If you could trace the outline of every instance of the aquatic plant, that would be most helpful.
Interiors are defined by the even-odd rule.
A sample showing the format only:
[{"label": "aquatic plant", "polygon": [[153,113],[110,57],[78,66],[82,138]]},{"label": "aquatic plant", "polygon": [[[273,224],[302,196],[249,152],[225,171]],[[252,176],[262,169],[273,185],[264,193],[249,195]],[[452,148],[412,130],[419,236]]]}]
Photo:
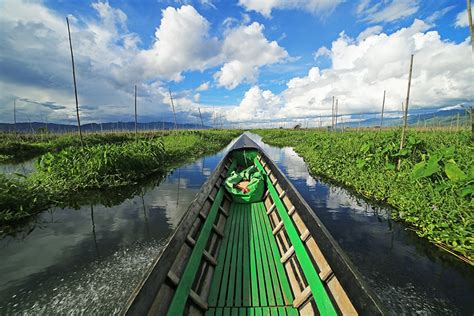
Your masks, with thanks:
[{"label": "aquatic plant", "polygon": [[[451,132],[432,131],[430,132],[410,131],[405,148],[399,151],[399,130],[394,130],[333,133],[317,131],[259,130],[264,142],[278,146],[290,146],[305,159],[311,173],[341,184],[372,200],[390,205],[393,209],[392,218],[403,220],[416,230],[418,235],[426,238],[449,251],[462,255],[472,261],[474,257],[474,199],[474,181],[473,146],[469,131]],[[397,172],[396,167],[399,158],[401,158],[401,168]]]},{"label": "aquatic plant", "polygon": [[65,148],[55,151],[48,152],[39,158],[36,172],[24,179],[15,179],[2,175],[0,189],[0,222],[6,222],[33,214],[48,205],[55,204],[61,205],[72,195],[81,191],[119,187],[131,185],[153,175],[160,176],[183,163],[191,161],[199,157],[219,150],[240,134],[240,131],[209,131],[184,131],[160,133],[143,133],[137,138],[128,135],[90,135],[85,138],[86,147],[81,148],[79,142],[70,140],[68,136],[59,137],[55,140],[55,144]]}]

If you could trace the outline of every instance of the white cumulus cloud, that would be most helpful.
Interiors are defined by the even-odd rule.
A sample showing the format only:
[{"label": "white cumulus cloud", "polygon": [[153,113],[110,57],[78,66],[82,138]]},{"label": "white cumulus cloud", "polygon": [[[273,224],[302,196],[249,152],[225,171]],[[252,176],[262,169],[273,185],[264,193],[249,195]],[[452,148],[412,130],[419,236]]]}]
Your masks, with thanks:
[{"label": "white cumulus cloud", "polygon": [[222,48],[222,53],[228,61],[221,67],[220,71],[215,74],[214,78],[216,79],[218,86],[222,86],[227,88],[232,89],[242,82],[247,82],[252,83],[256,81],[259,67],[276,63],[282,61],[289,56],[286,50],[279,46],[275,40],[271,42],[266,39],[263,33],[264,26],[256,22],[249,25],[243,25],[228,31],[226,35]]},{"label": "white cumulus cloud", "polygon": [[[139,117],[150,119],[162,118],[165,113],[170,113],[166,85],[168,80],[181,81],[188,71],[201,71],[222,67],[215,76],[218,84],[232,89],[243,82],[252,82],[257,79],[259,67],[285,60],[288,53],[274,41],[268,41],[263,33],[263,25],[256,23],[225,28],[220,34],[210,36],[210,22],[189,4],[177,8],[169,7],[161,11],[162,17],[156,29],[152,44],[145,48],[140,47],[141,41],[138,35],[128,30],[126,13],[112,6],[105,0],[91,3],[95,16],[69,16],[75,57],[81,115],[84,121],[110,121],[127,119],[133,111],[133,86],[137,83],[139,92]],[[25,121],[74,122],[75,114],[69,48],[65,17],[42,3],[23,0],[5,0],[0,2],[0,79],[0,116],[4,122],[12,121],[10,106],[15,98],[32,100],[47,104],[60,104],[64,107],[50,108],[18,101],[18,121]],[[200,97],[189,94],[180,98],[178,108],[187,111],[198,111],[194,101]],[[197,92],[209,89],[210,82],[198,86]]]},{"label": "white cumulus cloud", "polygon": [[341,3],[345,0],[239,0],[239,4],[243,7],[248,11],[255,11],[269,18],[273,9],[298,9],[306,11],[314,14],[318,14],[327,12],[331,12]]},{"label": "white cumulus cloud", "polygon": [[468,27],[468,17],[467,10],[462,10],[456,17],[455,26],[458,27]]},{"label": "white cumulus cloud", "polygon": [[416,19],[410,27],[403,28],[391,34],[382,33],[370,35],[362,41],[358,41],[342,33],[332,44],[329,55],[333,64],[330,68],[322,70],[316,67],[311,68],[306,76],[294,78],[288,81],[286,90],[276,95],[269,91],[263,91],[255,86],[247,92],[239,106],[229,113],[227,118],[232,121],[244,121],[255,116],[271,120],[307,118],[316,118],[320,115],[331,115],[332,95],[339,99],[339,113],[344,114],[380,111],[383,91],[387,90],[386,111],[399,111],[406,94],[410,56],[414,53],[414,66],[410,106],[414,108],[431,107],[438,107],[456,104],[472,98],[472,80],[474,73],[470,62],[471,50],[467,40],[459,44],[442,39],[437,31],[430,31],[430,26],[422,21]]}]

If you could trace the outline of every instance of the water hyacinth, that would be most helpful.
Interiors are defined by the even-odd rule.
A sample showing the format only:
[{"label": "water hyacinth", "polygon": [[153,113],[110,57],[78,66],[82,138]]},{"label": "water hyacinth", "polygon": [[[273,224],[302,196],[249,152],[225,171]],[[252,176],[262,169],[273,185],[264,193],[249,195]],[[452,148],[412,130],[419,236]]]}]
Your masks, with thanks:
[{"label": "water hyacinth", "polygon": [[[457,254],[472,263],[474,259],[474,198],[474,170],[472,142],[469,131],[451,132],[410,131],[405,148],[400,152],[399,147],[400,132],[397,130],[333,133],[318,131],[258,130],[265,143],[282,147],[291,146],[303,157],[312,173],[353,189],[359,194],[374,201],[390,205],[394,210],[392,217],[403,220],[416,230],[418,235],[424,237],[442,247]],[[400,158],[401,167],[398,172],[396,166]]]}]

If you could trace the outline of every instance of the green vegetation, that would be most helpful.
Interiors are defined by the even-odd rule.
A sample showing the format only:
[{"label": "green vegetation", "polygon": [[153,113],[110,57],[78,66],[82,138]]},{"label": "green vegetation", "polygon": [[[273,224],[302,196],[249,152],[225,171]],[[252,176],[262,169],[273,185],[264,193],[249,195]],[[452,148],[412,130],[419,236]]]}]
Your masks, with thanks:
[{"label": "green vegetation", "polygon": [[[49,152],[58,152],[64,148],[80,146],[80,141],[76,134],[22,134],[0,133],[0,163],[19,162],[27,160]],[[115,144],[135,140],[136,134],[129,132],[122,132],[118,133],[109,132],[105,133],[93,133],[84,135],[84,144],[87,146],[102,144]],[[140,132],[137,138],[146,140],[160,135],[162,136],[169,135],[171,131],[162,131],[158,132]]]},{"label": "green vegetation", "polygon": [[[372,200],[390,205],[394,208],[393,217],[405,221],[415,228],[419,236],[425,237],[444,248],[462,256],[472,263],[474,256],[473,246],[474,242],[474,182],[473,145],[470,132],[466,131],[454,132],[443,131],[421,132],[412,130],[408,132],[407,144],[403,150],[399,150],[400,130],[369,131],[336,133],[321,131],[258,130],[265,143],[278,146],[291,146],[303,157],[312,173],[341,184]],[[400,171],[396,170],[399,158],[401,160]]]},{"label": "green vegetation", "polygon": [[[239,135],[240,131],[181,131],[170,133],[143,133],[136,139],[129,134],[123,135],[112,135],[112,139],[102,135],[89,135],[85,138],[86,146],[82,149],[78,142],[70,140],[72,136],[58,137],[48,142],[56,144],[74,144],[56,152],[48,152],[38,159],[37,170],[27,178],[14,178],[0,174],[0,222],[6,222],[19,219],[32,214],[52,204],[61,204],[71,196],[80,191],[118,187],[134,184],[152,175],[160,175],[181,164],[220,150],[233,138]],[[105,139],[105,143],[99,142]]]}]

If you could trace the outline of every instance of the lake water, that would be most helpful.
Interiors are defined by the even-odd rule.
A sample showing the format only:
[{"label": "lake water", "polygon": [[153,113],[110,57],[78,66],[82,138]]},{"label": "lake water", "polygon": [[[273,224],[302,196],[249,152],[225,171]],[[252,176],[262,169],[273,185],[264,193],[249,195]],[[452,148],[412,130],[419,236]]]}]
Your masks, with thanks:
[{"label": "lake water", "polygon": [[[150,264],[160,251],[192,200],[224,155],[226,149],[217,154],[199,160],[175,170],[162,179],[153,179],[139,186],[84,196],[70,203],[76,207],[53,208],[40,214],[30,221],[15,227],[15,233],[0,239],[0,314],[62,314],[66,313],[107,314],[118,312]],[[296,187],[354,263],[370,285],[393,314],[471,314],[474,310],[474,269],[420,238],[402,225],[391,221],[388,210],[371,206],[346,190],[323,183],[309,175],[304,161],[290,148],[281,149],[261,144],[259,136],[251,135],[275,161]]]}]

